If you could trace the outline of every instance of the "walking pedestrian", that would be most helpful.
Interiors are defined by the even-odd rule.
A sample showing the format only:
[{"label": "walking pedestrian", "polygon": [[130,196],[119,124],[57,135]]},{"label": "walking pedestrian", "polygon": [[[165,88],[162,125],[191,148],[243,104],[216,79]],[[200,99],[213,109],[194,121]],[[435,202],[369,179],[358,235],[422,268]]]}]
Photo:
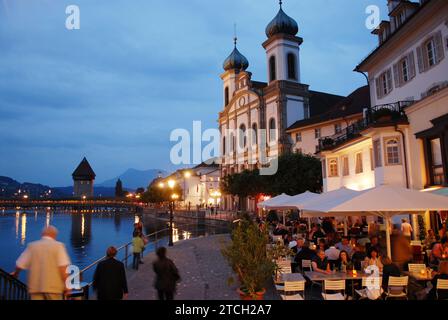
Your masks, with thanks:
[{"label": "walking pedestrian", "polygon": [[166,248],[162,247],[156,251],[158,259],[153,262],[153,269],[156,274],[155,287],[158,292],[158,296],[159,300],[173,300],[176,289],[176,284],[180,279],[178,270],[173,261],[166,257]]},{"label": "walking pedestrian", "polygon": [[114,247],[109,247],[106,253],[107,259],[99,263],[95,271],[93,282],[93,288],[97,293],[97,300],[119,300],[126,299],[128,294],[127,282],[124,264],[116,259],[117,249]]},{"label": "walking pedestrian", "polygon": [[16,270],[11,274],[16,278],[22,270],[28,270],[28,290],[32,300],[63,300],[69,291],[65,284],[67,277],[67,268],[71,263],[64,244],[60,242],[56,241],[58,230],[53,226],[47,226],[42,232],[42,237],[40,240],[30,243],[25,250],[20,256],[16,262]]},{"label": "walking pedestrian", "polygon": [[145,246],[144,242],[141,236],[141,232],[135,231],[133,235],[132,246],[133,244],[133,269],[138,270],[139,265],[141,261],[141,253],[142,253]]}]

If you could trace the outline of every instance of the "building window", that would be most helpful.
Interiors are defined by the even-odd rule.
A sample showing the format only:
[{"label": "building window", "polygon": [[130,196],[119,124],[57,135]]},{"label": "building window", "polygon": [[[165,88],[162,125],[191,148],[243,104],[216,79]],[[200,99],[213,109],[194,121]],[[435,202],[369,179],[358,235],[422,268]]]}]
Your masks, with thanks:
[{"label": "building window", "polygon": [[223,137],[223,145],[222,149],[223,151],[223,155],[226,155],[226,137]]},{"label": "building window", "polygon": [[327,178],[327,174],[326,161],[325,159],[322,159],[322,175],[324,179]]},{"label": "building window", "polygon": [[335,130],[335,134],[340,134],[342,131],[342,127],[340,123],[334,125]]},{"label": "building window", "polygon": [[300,132],[296,134],[296,142],[302,142],[302,132],[301,134]]},{"label": "building window", "polygon": [[376,168],[382,167],[382,159],[381,144],[380,140],[377,140],[373,141],[374,162],[375,169]]},{"label": "building window", "polygon": [[431,172],[430,173],[432,176],[433,185],[444,185],[445,183],[445,175],[444,170],[442,153],[441,142],[440,138],[438,138],[430,141],[431,154],[432,162],[430,170]]},{"label": "building window", "polygon": [[294,80],[298,79],[297,78],[296,63],[296,55],[292,53],[289,53],[287,56],[288,70],[288,78]]},{"label": "building window", "polygon": [[356,168],[355,172],[356,174],[360,174],[363,173],[363,162],[362,153],[357,153],[356,156]]},{"label": "building window", "polygon": [[374,171],[374,157],[373,148],[370,148],[370,165],[371,171]]},{"label": "building window", "polygon": [[415,77],[415,60],[413,51],[412,51],[404,57],[396,64],[393,66],[394,72],[395,87],[400,87],[404,85]]},{"label": "building window", "polygon": [[321,137],[321,130],[320,128],[316,128],[315,131],[315,139],[320,139]]},{"label": "building window", "polygon": [[258,134],[257,125],[255,122],[252,126],[252,145],[254,145],[254,146],[258,144]]},{"label": "building window", "polygon": [[388,95],[393,89],[392,78],[392,74],[391,69],[389,69],[384,72],[377,78],[376,79],[376,88],[378,100]]},{"label": "building window", "polygon": [[246,126],[243,124],[241,124],[239,128],[239,147],[242,149],[246,148],[247,144],[246,130]]},{"label": "building window", "polygon": [[229,148],[231,153],[233,153],[235,150],[235,141],[233,133],[231,133],[230,136],[230,148]]},{"label": "building window", "polygon": [[269,122],[269,141],[271,142],[276,141],[276,123],[274,118],[271,118]]},{"label": "building window", "polygon": [[349,171],[349,160],[348,156],[344,156],[342,159],[343,171],[343,176],[349,176],[350,172]]},{"label": "building window", "polygon": [[329,177],[337,177],[339,176],[338,169],[338,160],[335,158],[329,160]]},{"label": "building window", "polygon": [[276,57],[272,55],[269,61],[269,65],[270,81],[275,81],[276,79]]},{"label": "building window", "polygon": [[434,66],[440,63],[444,58],[444,51],[442,33],[443,32],[439,31],[425,41],[421,46],[417,48],[418,64],[420,73],[424,72],[428,70]]},{"label": "building window", "polygon": [[398,139],[394,138],[390,139],[386,139],[385,142],[386,153],[385,151],[386,157],[386,165],[388,166],[399,165],[401,164],[400,149],[400,144]]},{"label": "building window", "polygon": [[229,103],[229,89],[227,86],[225,89],[225,105],[226,107]]}]

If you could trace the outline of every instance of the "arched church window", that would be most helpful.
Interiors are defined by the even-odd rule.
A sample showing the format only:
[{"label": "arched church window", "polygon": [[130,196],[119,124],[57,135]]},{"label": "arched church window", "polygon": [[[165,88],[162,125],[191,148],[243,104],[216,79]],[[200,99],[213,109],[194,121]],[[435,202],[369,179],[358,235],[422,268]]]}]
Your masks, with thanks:
[{"label": "arched church window", "polygon": [[277,139],[276,134],[276,122],[274,118],[271,118],[269,122],[269,141],[272,142],[276,140]]},{"label": "arched church window", "polygon": [[229,103],[229,89],[227,86],[225,89],[225,105],[226,107]]},{"label": "arched church window", "polygon": [[288,78],[291,79],[295,80],[297,79],[296,60],[296,55],[292,53],[289,53],[287,56],[288,70]]},{"label": "arched church window", "polygon": [[270,77],[270,81],[275,81],[276,79],[276,57],[272,55],[269,61],[269,67]]},{"label": "arched church window", "polygon": [[252,133],[251,131],[252,137],[252,145],[257,145],[258,141],[258,130],[257,125],[255,122],[252,126]]},{"label": "arched church window", "polygon": [[246,148],[247,143],[246,134],[246,126],[243,124],[242,123],[239,129],[239,147],[242,148]]},{"label": "arched church window", "polygon": [[223,151],[223,155],[226,155],[226,137],[223,137],[223,145],[222,149]]}]

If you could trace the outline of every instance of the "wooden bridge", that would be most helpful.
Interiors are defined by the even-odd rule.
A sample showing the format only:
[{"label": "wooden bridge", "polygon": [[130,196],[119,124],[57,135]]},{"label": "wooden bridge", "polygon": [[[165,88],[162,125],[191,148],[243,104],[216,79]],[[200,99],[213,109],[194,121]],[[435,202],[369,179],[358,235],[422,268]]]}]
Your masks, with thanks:
[{"label": "wooden bridge", "polygon": [[73,199],[69,200],[27,200],[0,200],[0,209],[38,209],[47,208],[53,210],[96,210],[100,211],[121,210],[132,210],[136,212],[139,212],[143,210],[144,204],[139,202],[124,201],[116,200],[77,200]]}]

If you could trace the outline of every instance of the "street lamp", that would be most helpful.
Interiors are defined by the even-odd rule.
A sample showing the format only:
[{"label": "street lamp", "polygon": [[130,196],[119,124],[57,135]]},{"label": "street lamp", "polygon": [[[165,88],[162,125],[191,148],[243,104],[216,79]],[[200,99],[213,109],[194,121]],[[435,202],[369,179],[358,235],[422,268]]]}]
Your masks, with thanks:
[{"label": "street lamp", "polygon": [[169,234],[169,244],[168,244],[171,248],[173,245],[173,221],[174,217],[173,216],[175,205],[175,201],[179,199],[179,197],[177,194],[173,193],[171,196],[170,211],[170,215]]}]

